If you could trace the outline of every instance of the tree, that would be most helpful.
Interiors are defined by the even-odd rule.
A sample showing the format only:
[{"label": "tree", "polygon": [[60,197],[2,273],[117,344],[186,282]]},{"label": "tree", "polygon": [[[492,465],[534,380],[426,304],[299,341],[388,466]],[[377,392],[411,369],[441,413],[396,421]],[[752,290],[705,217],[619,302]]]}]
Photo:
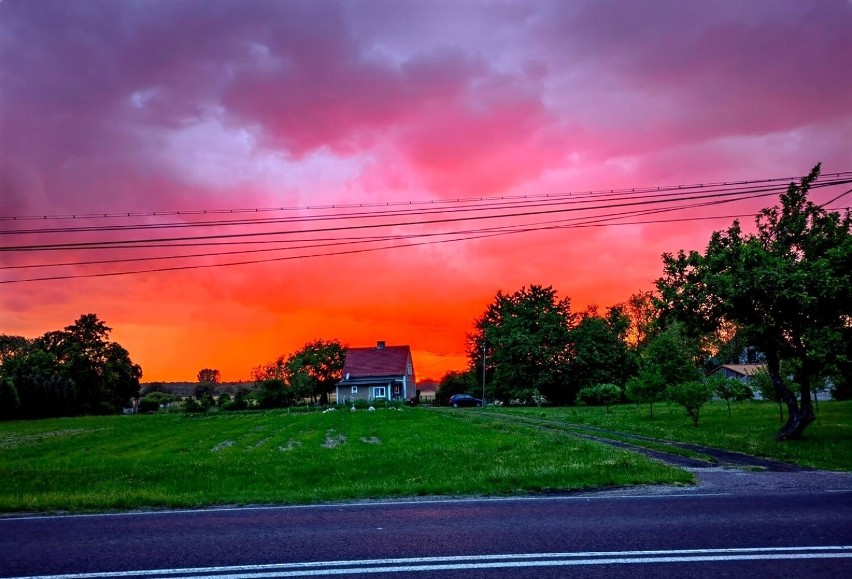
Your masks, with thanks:
[{"label": "tree", "polygon": [[731,406],[730,402],[733,400],[738,401],[747,399],[753,397],[750,387],[742,381],[735,378],[727,378],[719,373],[715,373],[705,378],[705,381],[718,398],[726,401],[729,418],[731,415]]},{"label": "tree", "polygon": [[16,337],[5,337],[0,342],[0,379],[11,383],[19,399],[18,414],[23,417],[38,417],[117,412],[132,398],[138,397],[141,368],[132,362],[127,351],[120,345],[108,339],[111,329],[94,314],[86,314],[62,330],[49,332],[34,340],[26,340]]},{"label": "tree", "polygon": [[[852,336],[852,214],[828,211],[808,200],[808,193],[821,171],[818,164],[799,184],[791,183],[776,206],[762,210],[756,217],[756,234],[744,234],[737,220],[725,231],[714,232],[705,251],[664,255],[664,276],[657,281],[664,313],[706,333],[715,331],[721,323],[730,322],[748,331],[756,346],[766,355],[768,372],[777,395],[788,408],[788,420],[775,435],[777,440],[797,439],[815,419],[811,395],[813,381],[844,362]],[[780,369],[782,360],[796,361],[795,381],[801,385],[800,400],[784,383]]]},{"label": "tree", "polygon": [[212,382],[204,381],[195,385],[193,389],[193,396],[195,399],[200,401],[203,397],[208,396],[213,396],[215,392],[214,386]]},{"label": "tree", "polygon": [[341,379],[346,356],[346,347],[336,340],[317,340],[305,344],[302,348],[292,354],[287,360],[284,365],[286,381],[298,391],[303,391],[322,404],[328,404],[330,394]]},{"label": "tree", "polygon": [[483,364],[483,346],[489,389],[493,397],[506,403],[516,400],[529,401],[540,395],[555,403],[573,402],[577,391],[570,389],[565,380],[569,363],[568,332],[574,321],[569,298],[558,299],[554,289],[531,284],[528,290],[525,286],[513,294],[505,294],[499,291],[484,313],[475,323],[475,332],[468,336],[468,353],[472,373],[481,377]]},{"label": "tree", "polygon": [[628,398],[636,402],[648,403],[650,407],[650,415],[653,419],[653,404],[664,400],[666,388],[670,385],[698,379],[700,375],[695,362],[697,345],[685,335],[680,325],[674,324],[650,340],[640,353],[638,375],[629,379],[626,385],[626,391]]},{"label": "tree", "polygon": [[451,396],[457,394],[469,394],[474,395],[478,392],[477,387],[481,387],[481,385],[470,371],[449,371],[443,377],[440,382],[435,396],[437,404],[442,405],[447,404]]},{"label": "tree", "polygon": [[577,324],[568,331],[568,344],[570,355],[567,377],[571,390],[578,391],[601,384],[612,383],[623,386],[628,378],[635,372],[636,360],[635,355],[628,346],[625,340],[626,333],[630,325],[630,319],[617,306],[608,310],[606,317],[601,317],[591,312],[584,313]]},{"label": "tree", "polygon": [[220,371],[217,369],[204,368],[198,372],[197,376],[198,382],[208,382],[214,384],[218,384],[220,381]]},{"label": "tree", "polygon": [[636,292],[629,297],[627,301],[616,306],[630,321],[625,336],[625,340],[632,348],[641,348],[654,335],[659,313],[655,300],[655,295],[653,291]]},{"label": "tree", "polygon": [[712,386],[704,381],[695,380],[679,384],[669,386],[666,391],[666,397],[673,402],[683,407],[686,413],[693,421],[695,427],[698,427],[700,408],[709,401],[713,394]]}]

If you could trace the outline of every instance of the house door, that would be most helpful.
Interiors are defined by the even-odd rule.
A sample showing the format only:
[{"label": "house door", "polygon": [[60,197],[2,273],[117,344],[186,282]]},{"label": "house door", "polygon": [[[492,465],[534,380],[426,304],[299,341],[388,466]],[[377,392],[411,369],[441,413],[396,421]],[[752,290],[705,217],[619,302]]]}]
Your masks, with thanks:
[{"label": "house door", "polygon": [[392,393],[393,393],[392,397],[393,399],[400,398],[401,396],[401,385],[397,384],[394,384],[392,388]]}]

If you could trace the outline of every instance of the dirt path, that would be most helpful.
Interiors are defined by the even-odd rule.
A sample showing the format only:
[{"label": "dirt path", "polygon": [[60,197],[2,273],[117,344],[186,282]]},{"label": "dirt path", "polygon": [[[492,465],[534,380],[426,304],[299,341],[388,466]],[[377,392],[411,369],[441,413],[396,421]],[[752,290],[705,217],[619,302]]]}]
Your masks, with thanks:
[{"label": "dirt path", "polygon": [[[670,486],[642,486],[582,492],[583,495],[620,495],[702,493],[745,494],[763,494],[769,492],[838,492],[852,490],[852,473],[844,472],[823,471],[775,460],[700,445],[625,433],[593,426],[484,411],[475,413],[476,416],[485,416],[529,427],[583,438],[639,453],[669,465],[680,467],[695,474],[698,484],[694,487]],[[682,451],[688,451],[689,456],[684,456]]]}]

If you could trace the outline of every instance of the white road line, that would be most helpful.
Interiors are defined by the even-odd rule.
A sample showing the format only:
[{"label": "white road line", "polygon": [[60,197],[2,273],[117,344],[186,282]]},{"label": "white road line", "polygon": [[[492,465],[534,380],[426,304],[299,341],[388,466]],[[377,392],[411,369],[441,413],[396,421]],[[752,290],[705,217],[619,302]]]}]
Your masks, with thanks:
[{"label": "white road line", "polygon": [[18,577],[8,579],[92,579],[103,578],[166,577],[185,574],[191,579],[211,578],[220,579],[265,579],[269,578],[367,573],[384,573],[406,571],[453,570],[524,567],[694,562],[787,559],[852,558],[852,545],[846,546],[813,546],[745,548],[621,551],[561,553],[535,553],[355,560],[331,561],[151,570],[105,572]]}]

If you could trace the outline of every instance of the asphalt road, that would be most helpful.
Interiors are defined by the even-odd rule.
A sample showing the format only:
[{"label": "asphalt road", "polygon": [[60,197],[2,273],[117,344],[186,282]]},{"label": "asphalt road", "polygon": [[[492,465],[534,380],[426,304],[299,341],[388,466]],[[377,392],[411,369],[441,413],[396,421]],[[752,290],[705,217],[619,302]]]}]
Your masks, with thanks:
[{"label": "asphalt road", "polygon": [[388,577],[626,577],[852,577],[852,489],[823,492],[720,493],[629,496],[601,495],[539,498],[378,503],[300,507],[246,508],[59,517],[0,518],[0,578],[65,574],[67,579],[83,579],[96,572],[102,578],[215,577],[222,579],[258,579],[307,576]]}]

